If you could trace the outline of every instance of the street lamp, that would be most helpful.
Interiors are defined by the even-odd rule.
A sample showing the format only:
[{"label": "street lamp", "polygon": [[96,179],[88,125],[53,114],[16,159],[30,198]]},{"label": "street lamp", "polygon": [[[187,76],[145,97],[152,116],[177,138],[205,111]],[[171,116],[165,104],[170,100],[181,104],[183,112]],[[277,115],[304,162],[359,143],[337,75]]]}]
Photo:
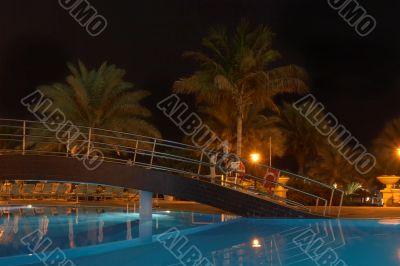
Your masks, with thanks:
[{"label": "street lamp", "polygon": [[261,157],[259,153],[251,153],[250,156],[252,162],[257,163],[259,160],[260,162],[260,157]]},{"label": "street lamp", "polygon": [[400,157],[400,148],[397,148],[396,151],[398,157]]}]

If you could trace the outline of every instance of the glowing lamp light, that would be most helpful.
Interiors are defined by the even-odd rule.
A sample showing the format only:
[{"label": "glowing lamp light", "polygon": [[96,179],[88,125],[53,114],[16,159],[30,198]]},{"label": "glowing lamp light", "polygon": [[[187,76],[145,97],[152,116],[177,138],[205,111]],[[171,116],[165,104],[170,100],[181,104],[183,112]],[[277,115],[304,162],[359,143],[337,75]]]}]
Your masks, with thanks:
[{"label": "glowing lamp light", "polygon": [[400,157],[400,148],[397,148],[396,151],[397,156]]},{"label": "glowing lamp light", "polygon": [[338,183],[334,183],[333,186],[335,189],[336,189],[338,185],[336,184]]},{"label": "glowing lamp light", "polygon": [[259,153],[253,153],[249,155],[251,156],[250,157],[253,162],[258,162],[259,161],[261,156],[260,155]]},{"label": "glowing lamp light", "polygon": [[30,208],[34,207],[30,204],[25,207]]},{"label": "glowing lamp light", "polygon": [[261,247],[260,241],[257,239],[253,239],[252,242],[252,246],[253,248],[257,248]]}]

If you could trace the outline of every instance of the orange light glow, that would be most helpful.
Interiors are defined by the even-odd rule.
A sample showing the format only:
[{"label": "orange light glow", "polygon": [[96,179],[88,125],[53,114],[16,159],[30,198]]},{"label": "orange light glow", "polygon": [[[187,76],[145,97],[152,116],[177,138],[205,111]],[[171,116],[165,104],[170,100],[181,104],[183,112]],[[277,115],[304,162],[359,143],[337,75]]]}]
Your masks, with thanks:
[{"label": "orange light glow", "polygon": [[258,162],[259,161],[261,157],[259,153],[254,153],[250,154],[250,157],[253,162]]}]

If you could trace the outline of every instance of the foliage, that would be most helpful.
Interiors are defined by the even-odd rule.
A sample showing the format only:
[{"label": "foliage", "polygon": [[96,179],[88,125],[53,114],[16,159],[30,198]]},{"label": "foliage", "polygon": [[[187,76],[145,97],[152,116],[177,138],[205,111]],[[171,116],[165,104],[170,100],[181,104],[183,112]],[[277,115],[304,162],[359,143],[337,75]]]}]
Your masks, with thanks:
[{"label": "foliage", "polygon": [[317,147],[321,140],[320,134],[316,130],[303,116],[288,103],[284,103],[276,124],[276,125],[282,132],[285,137],[286,154],[291,155],[296,159],[298,166],[298,170],[299,174],[304,174],[306,165],[305,164],[307,159],[310,159],[317,154]]},{"label": "foliage", "polygon": [[400,118],[396,118],[387,122],[384,127],[378,135],[373,141],[373,152],[376,157],[378,162],[379,172],[382,174],[398,174],[399,169],[400,165],[400,160],[399,153],[397,149],[400,148]]},{"label": "foliage", "polygon": [[[151,124],[146,120],[151,117],[150,111],[139,103],[146,97],[150,95],[149,91],[134,89],[131,83],[124,81],[125,71],[114,66],[104,63],[97,69],[88,70],[80,61],[77,66],[67,64],[71,74],[66,77],[66,83],[58,83],[51,85],[40,86],[39,89],[42,93],[53,101],[52,107],[45,112],[48,116],[54,109],[59,108],[65,115],[66,119],[70,121],[75,125],[96,128],[102,128],[117,131],[146,135],[156,137],[160,137],[159,131]],[[30,144],[39,148],[47,150],[57,150],[61,149],[60,144],[39,144],[34,142]],[[110,138],[103,138],[100,136],[93,136],[93,141],[102,141],[114,145],[114,141]],[[38,128],[39,134],[50,135],[55,133],[45,132],[42,128]]]},{"label": "foliage", "polygon": [[326,183],[331,184],[336,183],[340,185],[344,185],[349,183],[355,180],[362,182],[364,182],[361,176],[355,169],[353,165],[349,163],[337,149],[333,147],[326,141],[321,141],[317,147],[317,151],[316,158],[312,162],[309,169],[308,174],[312,177]]},{"label": "foliage", "polygon": [[201,42],[208,52],[187,52],[183,55],[192,59],[199,63],[200,68],[189,77],[182,78],[174,83],[174,91],[178,93],[195,94],[199,102],[207,103],[215,107],[225,100],[233,104],[223,112],[233,113],[236,117],[236,153],[241,156],[242,138],[242,125],[246,113],[251,106],[256,106],[262,109],[267,108],[278,112],[278,108],[273,99],[277,95],[283,93],[303,93],[307,91],[307,86],[305,82],[307,76],[301,67],[291,65],[274,68],[270,67],[280,58],[280,53],[272,48],[272,42],[274,35],[268,27],[261,25],[252,30],[247,21],[242,20],[233,33],[229,33],[227,29],[223,27],[211,29],[208,35]]},{"label": "foliage", "polygon": [[[243,154],[248,155],[253,152],[259,152],[267,157],[269,153],[269,139],[271,136],[272,155],[278,157],[282,157],[285,151],[284,142],[284,137],[279,129],[276,128],[274,124],[277,120],[273,117],[267,117],[261,113],[261,109],[256,106],[250,106],[244,114],[243,133]],[[225,112],[230,109],[230,105],[226,100],[216,107],[212,107],[209,105],[205,105],[200,108],[200,110],[204,115],[204,122],[222,139],[231,144],[236,142],[236,127],[235,123],[236,117],[232,112]],[[261,158],[266,162],[267,158]]]},{"label": "foliage", "polygon": [[351,182],[353,183],[349,183],[346,187],[345,190],[345,194],[347,195],[351,195],[355,193],[358,189],[362,188],[362,185],[360,183],[356,182]]}]

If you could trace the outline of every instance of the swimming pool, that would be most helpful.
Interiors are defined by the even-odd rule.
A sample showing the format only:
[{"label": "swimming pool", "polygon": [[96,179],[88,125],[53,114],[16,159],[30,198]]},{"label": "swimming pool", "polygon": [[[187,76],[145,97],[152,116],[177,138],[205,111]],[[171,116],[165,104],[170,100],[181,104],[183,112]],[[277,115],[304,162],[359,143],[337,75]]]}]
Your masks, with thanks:
[{"label": "swimming pool", "polygon": [[[249,219],[220,215],[164,211],[154,212],[152,224],[153,236],[149,239],[139,238],[138,213],[127,213],[122,209],[82,208],[29,208],[13,207],[0,216],[0,265],[60,265],[64,266],[135,265],[250,265],[400,265],[400,220],[345,220],[311,219]],[[37,231],[44,233],[38,237]]]}]

